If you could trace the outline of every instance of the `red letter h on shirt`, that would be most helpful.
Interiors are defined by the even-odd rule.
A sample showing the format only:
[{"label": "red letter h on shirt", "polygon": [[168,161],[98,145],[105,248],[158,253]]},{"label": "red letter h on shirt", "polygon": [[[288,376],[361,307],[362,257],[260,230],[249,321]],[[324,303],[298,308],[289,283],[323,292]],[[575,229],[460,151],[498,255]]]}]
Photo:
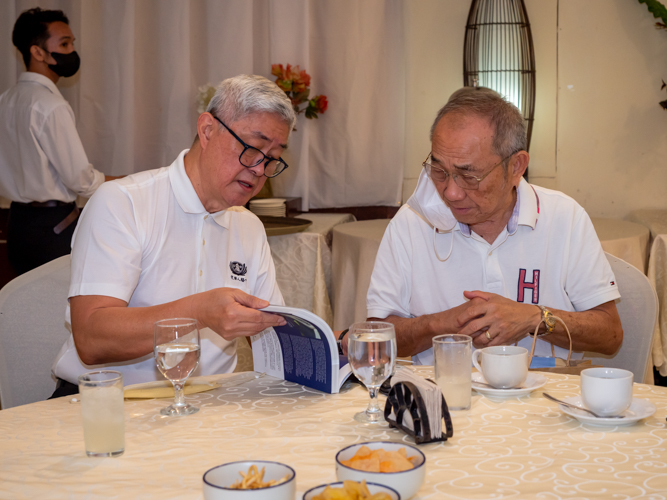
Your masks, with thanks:
[{"label": "red letter h on shirt", "polygon": [[533,270],[533,279],[532,283],[525,281],[526,277],[526,269],[520,269],[518,284],[518,289],[517,302],[524,303],[524,289],[532,289],[532,304],[539,304],[539,282],[540,270]]}]

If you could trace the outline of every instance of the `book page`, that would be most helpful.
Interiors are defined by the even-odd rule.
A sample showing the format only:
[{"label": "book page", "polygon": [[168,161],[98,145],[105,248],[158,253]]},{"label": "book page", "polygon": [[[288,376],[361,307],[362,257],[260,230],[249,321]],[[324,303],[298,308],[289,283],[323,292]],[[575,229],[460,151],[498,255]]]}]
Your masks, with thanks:
[{"label": "book page", "polygon": [[[263,311],[281,315],[288,322],[283,326],[270,328],[252,338],[253,346],[253,359],[255,363],[255,371],[264,371],[270,375],[276,376],[277,367],[273,363],[281,362],[283,379],[330,393],[339,392],[339,360],[335,340],[336,351],[331,350],[333,334],[324,321],[307,311],[280,306],[271,306]],[[279,356],[272,351],[279,351]],[[268,348],[270,352],[263,352]]]}]

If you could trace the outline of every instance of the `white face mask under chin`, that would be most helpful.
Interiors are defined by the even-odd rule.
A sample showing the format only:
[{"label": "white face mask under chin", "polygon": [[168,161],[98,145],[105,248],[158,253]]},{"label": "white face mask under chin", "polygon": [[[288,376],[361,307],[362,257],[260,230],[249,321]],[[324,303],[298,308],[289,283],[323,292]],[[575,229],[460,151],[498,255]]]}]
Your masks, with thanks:
[{"label": "white face mask under chin", "polygon": [[[453,229],[448,231],[443,231],[442,233],[433,225],[433,249],[435,254],[437,258],[440,262],[444,262],[448,260],[452,253],[453,249],[454,234]],[[440,257],[437,250],[435,242],[436,234],[448,234],[451,236],[450,241],[450,246],[449,251],[447,255],[444,259]]]}]

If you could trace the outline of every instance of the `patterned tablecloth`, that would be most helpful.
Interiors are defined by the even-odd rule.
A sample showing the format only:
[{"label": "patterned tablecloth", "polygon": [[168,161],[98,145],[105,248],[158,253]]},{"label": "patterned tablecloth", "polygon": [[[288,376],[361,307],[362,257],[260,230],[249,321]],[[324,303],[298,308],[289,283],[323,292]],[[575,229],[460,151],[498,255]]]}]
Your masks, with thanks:
[{"label": "patterned tablecloth", "polygon": [[[334,456],[344,445],[370,440],[411,441],[404,434],[385,426],[369,427],[356,423],[351,417],[367,404],[367,391],[358,385],[347,385],[341,394],[329,395],[250,372],[218,376],[224,387],[187,397],[202,409],[196,414],[181,418],[164,418],[158,413],[167,400],[126,400],[126,452],[119,458],[88,459],[84,453],[79,404],[66,397],[0,411],[0,497],[18,499],[104,498],[179,499],[202,499],[202,475],[208,468],[230,461],[250,459],[276,460],[290,465],[297,471],[297,490],[302,492],[313,486],[335,480]],[[579,394],[579,377],[548,374],[549,381],[545,387],[524,398],[496,399],[474,394],[471,410],[454,414],[454,437],[447,441],[420,446],[427,456],[426,482],[414,499],[518,499],[649,498],[654,500],[667,498],[667,388],[635,384],[635,397],[651,400],[659,408],[653,416],[630,427],[599,428],[586,425],[560,412],[556,405],[541,397],[542,389],[562,398]],[[418,367],[421,375],[431,375],[431,367]]]},{"label": "patterned tablecloth", "polygon": [[269,237],[268,240],[276,270],[276,278],[287,306],[307,309],[323,319],[331,326],[333,325],[333,315],[331,303],[332,291],[332,270],[331,257],[332,231],[335,226],[356,220],[352,214],[305,213],[298,217],[314,222],[311,226],[303,232]]}]

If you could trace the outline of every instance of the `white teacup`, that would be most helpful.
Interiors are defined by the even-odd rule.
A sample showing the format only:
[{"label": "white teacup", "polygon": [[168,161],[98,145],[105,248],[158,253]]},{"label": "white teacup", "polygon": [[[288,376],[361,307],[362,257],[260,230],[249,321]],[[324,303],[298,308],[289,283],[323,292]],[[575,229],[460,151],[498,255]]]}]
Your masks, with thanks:
[{"label": "white teacup", "polygon": [[600,367],[586,369],[581,372],[580,384],[582,401],[586,408],[603,417],[611,417],[619,415],[625,411],[632,404],[633,386],[633,373],[625,369]]},{"label": "white teacup", "polygon": [[[487,383],[496,388],[505,389],[514,388],[521,385],[526,379],[528,371],[528,352],[526,348],[515,346],[493,346],[477,350],[473,353],[472,360],[476,369],[482,373]],[[481,367],[480,364],[480,355],[481,357]]]}]

